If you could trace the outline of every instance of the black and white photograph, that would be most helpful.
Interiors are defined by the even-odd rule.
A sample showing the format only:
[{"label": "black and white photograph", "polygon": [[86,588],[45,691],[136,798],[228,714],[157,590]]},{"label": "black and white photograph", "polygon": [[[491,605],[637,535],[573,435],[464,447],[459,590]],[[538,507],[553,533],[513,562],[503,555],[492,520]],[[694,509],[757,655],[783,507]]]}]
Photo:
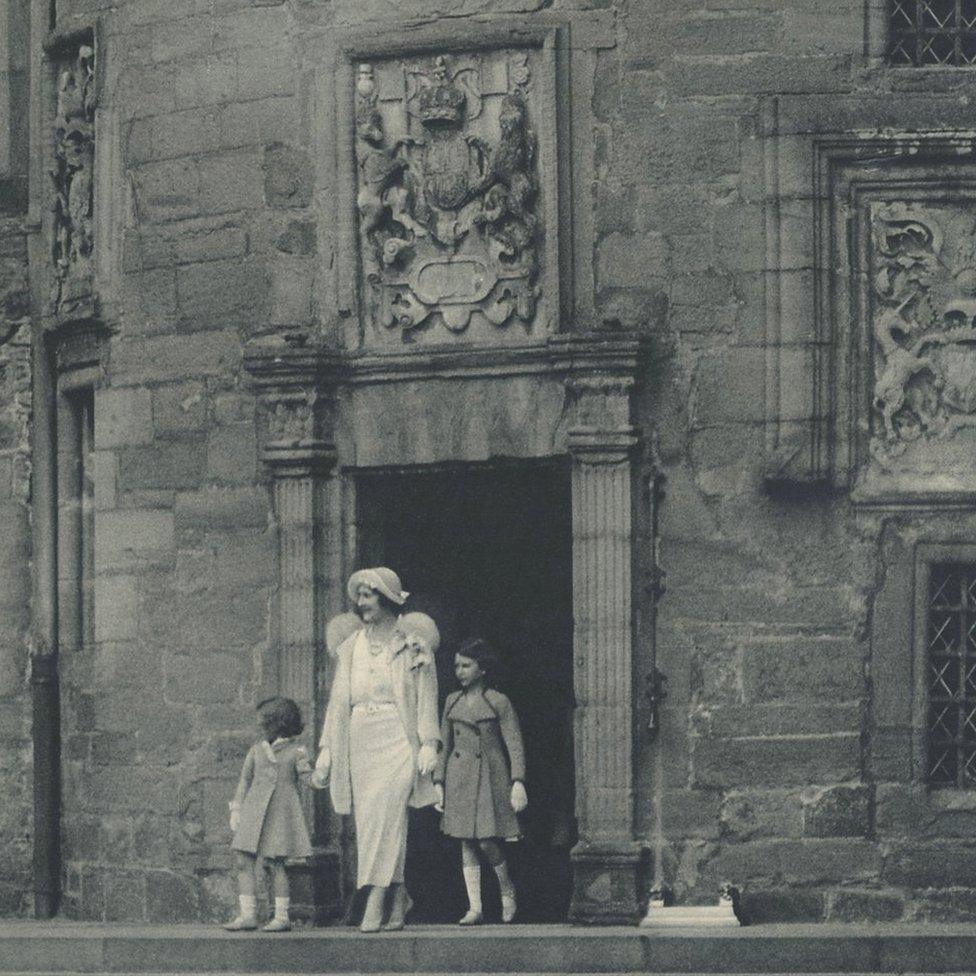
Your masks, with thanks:
[{"label": "black and white photograph", "polygon": [[272,976],[374,974],[976,974],[976,0],[0,0],[0,976]]}]

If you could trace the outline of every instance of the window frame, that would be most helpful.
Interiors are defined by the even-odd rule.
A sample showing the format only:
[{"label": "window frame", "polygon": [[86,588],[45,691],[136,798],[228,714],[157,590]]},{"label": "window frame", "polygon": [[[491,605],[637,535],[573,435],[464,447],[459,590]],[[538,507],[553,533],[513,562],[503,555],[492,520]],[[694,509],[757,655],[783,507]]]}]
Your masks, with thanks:
[{"label": "window frame", "polygon": [[929,650],[928,646],[929,596],[933,567],[942,564],[969,564],[976,567],[976,543],[918,543],[916,550],[914,581],[914,608],[912,634],[913,651],[912,656],[912,755],[913,781],[923,785],[930,793],[949,795],[976,794],[976,786],[942,785],[933,786],[930,782],[928,764],[930,732],[928,714],[930,699],[928,687]]},{"label": "window frame", "polygon": [[[954,26],[948,30],[932,28],[926,29],[921,22],[921,16],[916,15],[916,26],[914,32],[898,31],[898,37],[912,39],[914,48],[910,61],[894,61],[896,25],[894,18],[894,6],[903,0],[886,0],[883,58],[886,64],[893,69],[963,69],[976,67],[976,18],[970,28],[965,28],[960,22],[963,15],[962,5],[967,0],[953,0],[955,7],[953,14]],[[925,37],[934,38],[941,37],[951,38],[953,49],[952,61],[927,61],[920,58],[920,46]],[[973,47],[972,60],[963,61],[962,42],[968,36]],[[910,0],[916,4],[929,4],[932,0]],[[908,54],[907,47],[903,48]]]}]

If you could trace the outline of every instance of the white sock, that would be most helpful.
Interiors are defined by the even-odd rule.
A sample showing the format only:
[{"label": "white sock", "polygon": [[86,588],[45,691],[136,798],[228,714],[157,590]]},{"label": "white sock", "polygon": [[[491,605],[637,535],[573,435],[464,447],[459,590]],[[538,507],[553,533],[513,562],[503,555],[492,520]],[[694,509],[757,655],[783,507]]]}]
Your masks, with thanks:
[{"label": "white sock", "polygon": [[253,895],[240,895],[239,900],[241,916],[245,918],[255,918],[257,911],[257,898]]},{"label": "white sock", "polygon": [[507,862],[503,861],[499,864],[494,866],[494,868],[499,884],[501,896],[505,898],[515,898],[515,890],[508,871]]},{"label": "white sock", "polygon": [[290,897],[275,897],[275,911],[274,915],[277,920],[288,921],[289,919]]},{"label": "white sock", "polygon": [[481,882],[481,869],[479,864],[474,866],[464,866],[462,870],[466,887],[470,910],[478,914],[482,913]]}]

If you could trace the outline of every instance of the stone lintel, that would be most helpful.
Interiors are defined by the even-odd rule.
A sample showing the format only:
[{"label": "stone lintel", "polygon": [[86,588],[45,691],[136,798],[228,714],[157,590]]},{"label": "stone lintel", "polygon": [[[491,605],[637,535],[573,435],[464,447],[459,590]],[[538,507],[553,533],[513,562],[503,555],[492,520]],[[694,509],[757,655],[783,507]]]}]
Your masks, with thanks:
[{"label": "stone lintel", "polygon": [[455,346],[412,349],[402,352],[334,357],[336,381],[342,384],[357,385],[390,382],[407,382],[431,377],[448,378],[503,377],[521,375],[532,375],[562,377],[580,383],[599,377],[602,384],[633,384],[643,346],[636,334],[628,332],[590,332],[555,336],[542,343],[510,346]]}]

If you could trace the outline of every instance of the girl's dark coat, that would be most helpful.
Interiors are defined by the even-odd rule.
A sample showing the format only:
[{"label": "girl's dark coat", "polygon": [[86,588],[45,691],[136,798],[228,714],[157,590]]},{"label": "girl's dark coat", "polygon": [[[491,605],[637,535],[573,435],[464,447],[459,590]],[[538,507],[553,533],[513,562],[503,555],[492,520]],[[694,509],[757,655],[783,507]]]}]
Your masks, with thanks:
[{"label": "girl's dark coat", "polygon": [[441,732],[443,746],[434,780],[444,784],[444,813],[441,830],[449,836],[465,839],[519,836],[519,824],[510,803],[511,785],[516,780],[524,780],[525,769],[523,744],[518,719],[509,699],[493,689],[472,689],[453,693],[446,699]]}]

